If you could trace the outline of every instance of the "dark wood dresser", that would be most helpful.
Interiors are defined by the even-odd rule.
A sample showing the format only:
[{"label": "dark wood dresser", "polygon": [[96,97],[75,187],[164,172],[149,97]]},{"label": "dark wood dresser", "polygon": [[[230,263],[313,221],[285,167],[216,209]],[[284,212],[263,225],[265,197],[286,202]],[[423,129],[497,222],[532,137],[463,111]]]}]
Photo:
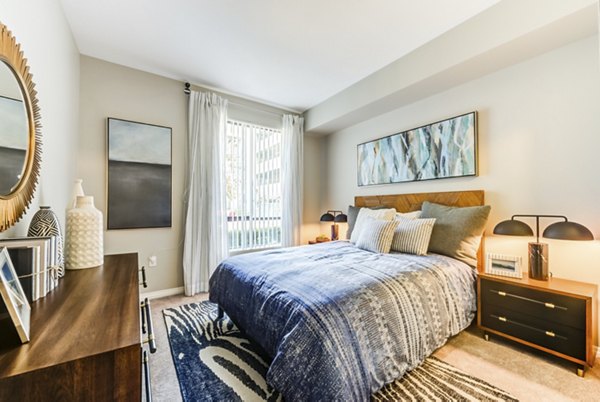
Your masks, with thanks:
[{"label": "dark wood dresser", "polygon": [[586,365],[592,367],[595,357],[594,348],[597,326],[596,319],[597,285],[556,278],[552,278],[548,281],[533,280],[526,277],[520,279],[480,274],[478,280],[478,326],[486,332],[485,337],[489,339],[488,333],[496,334],[569,360],[578,364],[578,375],[583,376]]},{"label": "dark wood dresser", "polygon": [[31,326],[31,340],[28,344],[5,346],[0,351],[0,401],[45,401],[50,400],[73,401],[140,401],[142,389],[142,354],[140,328],[140,304],[137,254],[106,255],[103,266],[84,270],[68,271],[55,290],[32,305]]}]

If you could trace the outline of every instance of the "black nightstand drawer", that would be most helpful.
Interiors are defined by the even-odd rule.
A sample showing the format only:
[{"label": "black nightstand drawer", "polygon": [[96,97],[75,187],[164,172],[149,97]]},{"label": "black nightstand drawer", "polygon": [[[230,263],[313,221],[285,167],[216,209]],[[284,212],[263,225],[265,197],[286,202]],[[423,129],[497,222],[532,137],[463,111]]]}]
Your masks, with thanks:
[{"label": "black nightstand drawer", "polygon": [[489,280],[481,278],[481,296],[486,304],[494,305],[517,312],[525,313],[546,321],[569,326],[583,330],[586,328],[586,302],[582,299],[546,292],[539,291],[527,288]]},{"label": "black nightstand drawer", "polygon": [[490,304],[481,304],[481,324],[483,326],[556,351],[569,356],[585,361],[586,357],[586,334],[584,330],[543,320],[539,318]]}]

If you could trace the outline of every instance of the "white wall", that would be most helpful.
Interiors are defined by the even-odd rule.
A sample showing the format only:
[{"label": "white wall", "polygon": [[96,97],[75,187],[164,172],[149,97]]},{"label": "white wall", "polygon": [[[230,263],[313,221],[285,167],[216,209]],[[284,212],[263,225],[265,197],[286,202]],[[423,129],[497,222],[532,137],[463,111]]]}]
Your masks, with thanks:
[{"label": "white wall", "polygon": [[310,240],[314,240],[316,236],[323,232],[327,233],[328,228],[319,221],[321,215],[331,208],[323,208],[322,199],[326,193],[327,183],[326,184],[327,172],[325,171],[326,163],[326,138],[313,137],[305,135],[304,140],[304,147],[303,198],[304,198],[303,207],[302,243],[305,244]]},{"label": "white wall", "polygon": [[[354,195],[366,195],[479,189],[485,190],[487,203],[493,206],[486,233],[491,234],[495,224],[517,213],[561,214],[588,227],[600,239],[600,110],[600,74],[597,36],[592,36],[526,61],[337,132],[327,137],[327,185],[321,208],[343,208],[353,201]],[[364,187],[358,188],[356,178],[356,144],[473,110],[479,111],[479,177]],[[550,245],[550,268],[555,276],[600,284],[600,241],[586,242],[548,241]],[[486,250],[526,257],[527,239],[516,239],[492,235],[486,242]]]},{"label": "white wall", "polygon": [[[107,116],[163,126],[172,127],[172,228],[121,230],[105,231],[104,244],[105,254],[139,252],[139,263],[147,268],[149,291],[177,288],[183,285],[181,264],[182,248],[183,195],[185,170],[185,150],[187,123],[187,100],[181,82],[106,62],[81,55],[81,85],[80,140],[78,149],[77,174],[82,180],[85,194],[94,196],[96,207],[103,211],[106,223],[106,187],[107,179],[106,126]],[[150,255],[157,255],[158,263],[157,267],[148,268],[147,260]]]},{"label": "white wall", "polygon": [[42,163],[40,177],[34,199],[25,215],[18,224],[4,233],[0,233],[0,237],[22,236],[26,234],[29,221],[40,205],[50,205],[57,214],[64,229],[65,211],[71,192],[71,187],[75,174],[75,159],[78,137],[79,93],[79,53],[59,3],[55,1],[37,0],[26,1],[18,0],[0,0],[0,21],[10,29],[20,44],[32,73],[41,112],[42,138]]}]

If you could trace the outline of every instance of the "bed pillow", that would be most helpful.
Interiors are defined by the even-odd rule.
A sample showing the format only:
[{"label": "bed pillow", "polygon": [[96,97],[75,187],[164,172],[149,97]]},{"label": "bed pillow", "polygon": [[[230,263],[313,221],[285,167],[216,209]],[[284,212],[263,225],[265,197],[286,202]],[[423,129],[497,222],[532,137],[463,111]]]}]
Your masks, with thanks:
[{"label": "bed pillow", "polygon": [[346,239],[350,239],[353,230],[356,222],[357,216],[361,207],[349,206],[348,207],[347,218],[348,230],[347,228]]},{"label": "bed pillow", "polygon": [[[353,229],[354,229],[358,214],[361,209],[366,207],[364,207],[348,206],[347,221],[348,227],[346,237],[346,238],[350,240]],[[385,209],[385,207],[381,206],[376,206],[368,209]]]},{"label": "bed pillow", "polygon": [[429,245],[429,251],[449,256],[464,262],[473,267],[477,265],[477,253],[482,235],[491,209],[491,206],[457,207],[451,207],[428,202],[427,201],[422,204],[422,218],[436,218]]},{"label": "bed pillow", "polygon": [[395,218],[396,210],[392,208],[390,209],[380,209],[360,208],[355,224],[350,237],[350,242],[356,243],[361,234],[362,228],[369,217],[375,219],[387,221],[391,221]]},{"label": "bed pillow", "polygon": [[428,250],[430,240],[436,219],[435,218],[419,219],[405,219],[396,217],[396,219],[399,223],[395,230],[391,246],[391,250],[406,253],[420,255],[426,255]]},{"label": "bed pillow", "polygon": [[421,214],[421,210],[416,210],[418,211],[414,211],[403,213],[397,212],[395,218],[398,219],[407,219],[412,220],[420,218]]},{"label": "bed pillow", "polygon": [[384,220],[374,219],[369,217],[365,221],[359,237],[356,243],[356,246],[362,249],[378,253],[389,253],[391,246],[395,230],[399,223],[399,221],[393,220]]}]

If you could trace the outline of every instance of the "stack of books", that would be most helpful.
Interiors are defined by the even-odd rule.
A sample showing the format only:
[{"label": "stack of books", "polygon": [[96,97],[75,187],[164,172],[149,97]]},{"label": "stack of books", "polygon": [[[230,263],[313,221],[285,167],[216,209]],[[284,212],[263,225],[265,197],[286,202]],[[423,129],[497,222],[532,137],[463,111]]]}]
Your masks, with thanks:
[{"label": "stack of books", "polygon": [[29,237],[0,239],[0,247],[6,247],[25,293],[30,303],[44,297],[53,289],[58,285],[58,253],[55,235],[46,237]]}]

